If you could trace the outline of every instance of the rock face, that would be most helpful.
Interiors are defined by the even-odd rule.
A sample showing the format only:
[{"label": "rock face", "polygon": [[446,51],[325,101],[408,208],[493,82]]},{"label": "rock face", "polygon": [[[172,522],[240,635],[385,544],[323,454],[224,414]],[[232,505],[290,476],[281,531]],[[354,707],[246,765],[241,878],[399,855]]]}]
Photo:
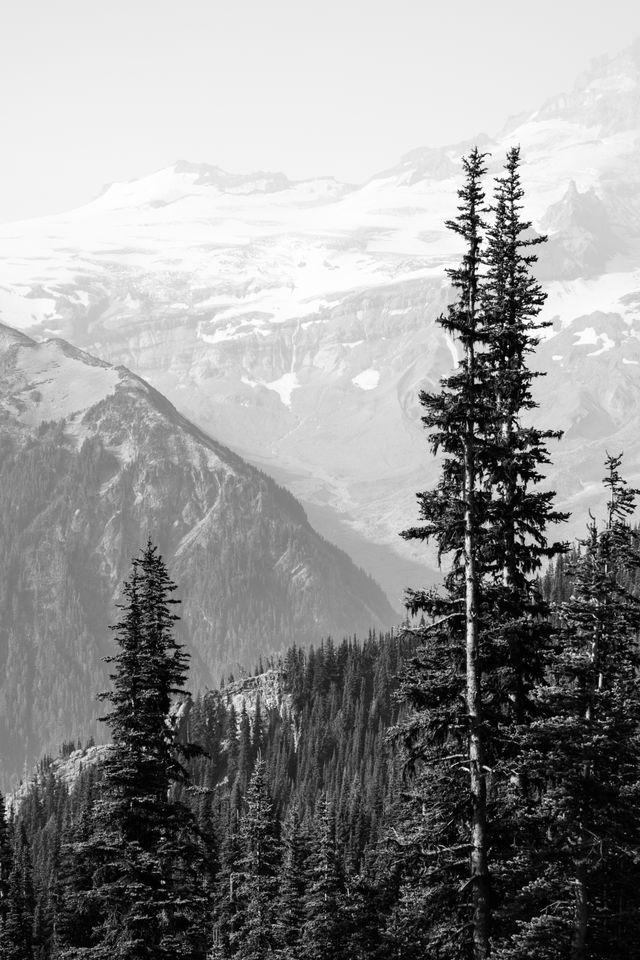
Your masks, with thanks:
[{"label": "rock face", "polygon": [[281,669],[270,668],[263,673],[228,683],[221,694],[228,707],[231,703],[238,718],[244,708],[250,717],[254,717],[259,701],[261,710],[267,711],[275,710],[282,715],[291,714],[292,706],[292,695],[286,684],[284,674]]},{"label": "rock face", "polygon": [[39,763],[37,768],[31,776],[22,781],[10,792],[6,796],[5,801],[7,810],[16,812],[37,783],[41,783],[50,776],[71,790],[79,778],[84,772],[101,763],[106,757],[109,747],[105,745],[93,745],[85,748],[80,747],[71,751]]},{"label": "rock face", "polygon": [[[436,474],[420,427],[417,393],[450,369],[456,352],[435,323],[448,295],[443,271],[460,250],[442,225],[455,209],[461,156],[474,141],[447,148],[416,150],[363,186],[340,185],[330,179],[295,184],[279,173],[239,177],[203,164],[180,163],[141,180],[113,186],[92,203],[69,214],[0,227],[0,307],[6,320],[37,337],[60,335],[109,362],[123,363],[148,379],[198,425],[266,469],[305,503],[311,520],[382,580],[395,603],[406,585],[425,581],[424,552],[401,542],[396,532],[415,520],[415,492],[431,484]],[[553,373],[535,386],[544,414],[567,431],[567,439],[552,452],[556,466],[551,478],[568,506],[581,507],[574,530],[582,528],[584,507],[598,504],[596,489],[574,466],[578,437],[588,428],[589,479],[598,471],[607,445],[616,452],[622,441],[639,435],[636,400],[640,374],[630,351],[640,327],[640,48],[638,43],[617,57],[596,62],[571,92],[510,123],[496,139],[480,138],[493,174],[499,173],[508,146],[521,144],[528,211],[537,231],[551,236],[539,268],[549,296],[545,315],[555,323],[552,338],[539,355]],[[640,464],[633,441],[627,448],[627,467],[635,480]],[[584,331],[592,329],[599,346],[591,350]]]},{"label": "rock face", "polygon": [[[293,706],[293,697],[282,668],[271,667],[261,673],[227,683],[224,688],[208,691],[204,696],[222,702],[227,709],[233,706],[239,729],[243,712],[253,722],[259,703],[263,720],[275,712],[291,723],[296,748],[300,737],[298,718]],[[6,805],[9,810],[19,808],[35,784],[42,783],[50,776],[71,790],[82,774],[91,768],[101,765],[107,758],[111,748],[110,744],[90,744],[83,747],[70,742],[64,746],[58,756],[47,756],[39,760],[32,774],[20,782],[6,797]],[[170,713],[178,730],[189,739],[188,717],[193,706],[191,697],[174,701]]]},{"label": "rock face", "polygon": [[0,324],[0,738],[5,777],[71,737],[101,735],[94,719],[104,712],[94,696],[106,686],[106,670],[101,660],[112,649],[108,624],[114,622],[119,583],[128,575],[131,559],[151,535],[165,557],[182,599],[179,633],[192,653],[190,684],[194,690],[209,686],[234,663],[251,664],[262,654],[370,627],[391,625],[397,618],[378,585],[311,528],[303,509],[290,493],[186,420],[161,394],[123,367],[113,367],[58,339],[39,343]]}]

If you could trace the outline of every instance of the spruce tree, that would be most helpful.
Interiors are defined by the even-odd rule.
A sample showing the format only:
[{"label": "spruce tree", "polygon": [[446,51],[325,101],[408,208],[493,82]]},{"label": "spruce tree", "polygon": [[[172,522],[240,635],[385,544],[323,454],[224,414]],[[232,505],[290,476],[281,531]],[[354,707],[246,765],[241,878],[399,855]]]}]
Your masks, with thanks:
[{"label": "spruce tree", "polygon": [[214,947],[225,956],[231,956],[237,940],[237,933],[243,921],[242,904],[238,896],[238,864],[242,854],[239,834],[237,813],[230,801],[230,808],[226,823],[226,833],[222,843],[220,856],[221,862],[216,891],[213,914],[214,928]]},{"label": "spruce tree", "polygon": [[[493,225],[488,229],[481,181],[486,169],[477,148],[463,162],[465,177],[456,219],[447,224],[466,244],[460,268],[447,271],[458,296],[439,323],[459,344],[463,355],[456,370],[441,381],[440,393],[420,393],[432,453],[441,455],[441,475],[437,488],[418,495],[422,525],[403,532],[405,538],[436,541],[439,558],[448,558],[444,592],[407,591],[408,612],[426,614],[431,621],[414,631],[425,641],[403,679],[403,694],[414,710],[402,727],[414,783],[407,793],[409,816],[407,836],[424,851],[423,875],[430,888],[423,902],[425,937],[434,957],[488,957],[495,928],[492,905],[496,875],[504,893],[508,871],[501,863],[489,864],[489,847],[495,860],[503,859],[499,837],[510,845],[515,824],[512,779],[524,790],[522,769],[513,753],[510,727],[530,721],[529,693],[542,672],[543,650],[551,631],[534,576],[542,560],[563,549],[561,544],[547,544],[547,526],[565,518],[553,509],[553,493],[538,491],[542,466],[549,462],[546,443],[558,433],[533,429],[525,420],[535,403],[530,389],[535,376],[526,364],[537,342],[538,317],[544,298],[530,271],[535,258],[529,248],[543,238],[529,238],[530,224],[522,219],[519,150],[509,152],[505,176],[497,179]],[[468,856],[470,882],[463,881]]]},{"label": "spruce tree", "polygon": [[[440,482],[435,490],[418,494],[422,525],[403,532],[405,539],[436,540],[439,556],[453,555],[444,597],[422,591],[408,591],[408,606],[412,614],[422,611],[435,620],[426,632],[426,650],[404,683],[405,695],[416,709],[432,712],[425,726],[422,718],[406,726],[406,743],[414,758],[432,766],[434,782],[424,786],[434,801],[430,826],[435,843],[457,854],[459,844],[466,845],[469,859],[472,924],[455,922],[456,927],[470,934],[470,942],[451,942],[452,956],[460,956],[471,947],[476,960],[483,960],[489,952],[489,875],[487,857],[486,776],[479,624],[479,584],[485,497],[480,484],[483,455],[482,442],[495,418],[492,399],[482,383],[483,367],[478,358],[487,341],[481,320],[481,247],[486,223],[482,179],[486,171],[484,156],[476,149],[462,160],[466,179],[459,192],[458,216],[446,225],[464,241],[462,265],[447,271],[457,297],[439,322],[445,332],[458,340],[463,354],[457,369],[441,381],[440,393],[420,393],[432,453],[442,455]],[[443,799],[437,795],[449,783],[454,795],[465,798],[464,828],[443,833],[436,810]],[[459,773],[467,771],[468,787],[463,787]]]},{"label": "spruce tree", "polygon": [[96,795],[94,771],[90,768],[75,787],[73,804],[60,828],[61,859],[57,879],[57,885],[54,958],[73,948],[80,948],[91,943],[94,929],[101,923],[99,896],[93,891],[93,877],[95,870],[95,857],[91,842],[94,827],[93,810]]},{"label": "spruce tree", "polygon": [[482,482],[488,493],[483,544],[482,635],[484,686],[484,714],[487,731],[486,758],[492,772],[489,788],[489,813],[492,824],[493,940],[500,939],[512,925],[511,898],[522,878],[519,849],[528,843],[521,816],[528,792],[526,768],[518,751],[519,731],[538,716],[530,691],[543,680],[548,647],[553,634],[548,605],[541,593],[537,575],[543,560],[563,555],[565,544],[547,541],[549,529],[568,517],[554,508],[554,492],[540,489],[544,467],[550,463],[547,444],[561,436],[560,432],[531,426],[531,411],[538,406],[531,391],[536,378],[544,374],[530,370],[529,361],[538,344],[541,331],[550,324],[539,317],[546,296],[531,272],[536,261],[535,248],[547,238],[533,235],[530,222],[522,216],[524,192],[520,176],[520,149],[515,147],[508,151],[503,177],[496,177],[492,223],[487,233],[486,268],[482,286],[482,324],[486,335],[482,359],[486,386],[492,385],[496,413],[483,449]]},{"label": "spruce tree", "polygon": [[304,903],[306,883],[306,864],[309,853],[306,837],[303,833],[298,810],[294,807],[290,812],[285,822],[283,841],[283,860],[276,909],[275,929],[278,947],[278,956],[284,960],[301,960],[302,956],[300,943],[304,912]]},{"label": "spruce tree", "polygon": [[275,909],[277,901],[278,875],[280,863],[280,848],[274,811],[265,776],[265,761],[259,756],[247,790],[246,805],[241,821],[239,834],[240,850],[236,882],[236,895],[240,916],[231,943],[237,960],[267,960],[275,955],[277,941]]},{"label": "spruce tree", "polygon": [[606,522],[600,528],[592,518],[580,552],[570,569],[573,592],[558,608],[559,632],[548,658],[547,676],[533,691],[539,718],[520,734],[522,760],[537,801],[522,810],[529,836],[529,875],[519,892],[520,919],[517,931],[495,951],[500,960],[559,958],[602,960],[613,957],[625,960],[637,957],[640,938],[640,829],[637,812],[640,795],[640,654],[637,643],[640,626],[640,600],[629,588],[630,575],[640,568],[640,539],[629,523],[638,491],[629,488],[619,473],[621,457],[607,457],[605,484],[609,495]]},{"label": "spruce tree", "polygon": [[15,831],[11,860],[11,867],[6,883],[6,902],[3,906],[3,920],[2,939],[0,943],[0,957],[4,960],[34,960],[33,926],[34,916],[34,898],[30,842],[24,825],[20,824]]},{"label": "spruce tree", "polygon": [[[3,942],[7,913],[9,883],[13,862],[10,835],[6,812],[4,795],[0,791],[0,945]],[[2,957],[2,947],[0,946],[0,957]]]},{"label": "spruce tree", "polygon": [[315,816],[316,845],[309,862],[309,876],[305,901],[305,916],[301,941],[302,955],[309,960],[342,960],[346,957],[345,940],[345,918],[343,905],[344,881],[340,864],[336,836],[336,825],[334,811],[324,797],[317,804]]},{"label": "spruce tree", "polygon": [[92,863],[91,886],[77,891],[77,909],[82,915],[88,902],[94,917],[87,942],[61,947],[62,956],[103,958],[115,956],[124,960],[159,960],[186,954],[193,958],[204,957],[206,904],[199,889],[198,872],[203,856],[192,812],[171,797],[171,786],[187,776],[179,757],[176,714],[170,711],[174,696],[184,694],[188,656],[172,634],[175,621],[173,593],[176,589],[156,548],[150,541],[139,558],[134,559],[131,575],[123,587],[122,615],[114,630],[119,651],[106,661],[112,665],[112,690],[100,696],[113,707],[104,720],[110,726],[113,742],[101,771],[100,796],[93,806],[93,828],[88,841],[76,845],[75,854]]},{"label": "spruce tree", "polygon": [[549,527],[568,518],[553,508],[554,491],[540,491],[541,470],[550,463],[547,442],[561,437],[561,431],[536,429],[529,422],[531,411],[538,406],[532,395],[532,382],[543,373],[531,371],[527,361],[539,343],[539,332],[551,324],[538,318],[546,297],[530,270],[537,260],[533,249],[547,238],[531,235],[531,223],[522,217],[523,189],[520,176],[520,147],[508,150],[504,176],[496,178],[492,224],[487,233],[486,269],[482,284],[482,323],[485,334],[485,346],[481,360],[487,386],[492,385],[496,413],[483,453],[483,484],[491,490],[484,542],[484,568],[488,578],[486,603],[492,606],[488,618],[495,626],[487,646],[501,662],[501,705],[517,725],[526,721],[528,692],[533,681],[541,678],[544,645],[548,632],[548,608],[541,598],[535,575],[543,560],[564,552],[564,544],[546,541]]}]

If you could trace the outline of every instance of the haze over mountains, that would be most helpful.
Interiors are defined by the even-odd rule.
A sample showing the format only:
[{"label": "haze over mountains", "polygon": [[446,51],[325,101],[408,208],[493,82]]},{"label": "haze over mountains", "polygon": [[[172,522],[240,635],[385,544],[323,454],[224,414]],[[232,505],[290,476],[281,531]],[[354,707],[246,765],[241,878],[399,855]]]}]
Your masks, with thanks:
[{"label": "haze over mountains", "polygon": [[455,350],[434,323],[448,296],[444,271],[459,249],[443,225],[455,208],[461,154],[476,142],[491,152],[490,172],[497,175],[509,145],[521,144],[527,209],[536,229],[551,236],[538,269],[549,295],[545,314],[555,325],[536,362],[550,374],[537,384],[541,422],[567,431],[553,452],[552,481],[563,505],[577,513],[568,534],[581,530],[587,506],[597,507],[603,451],[624,449],[629,480],[640,479],[640,42],[622,54],[595,62],[570,92],[551,100],[534,113],[512,119],[496,138],[472,135],[466,144],[416,150],[360,187],[328,179],[293,184],[281,172],[236,176],[209,165],[182,162],[137,181],[111,185],[94,201],[67,214],[0,227],[0,319],[37,337],[61,336],[110,363],[122,363],[143,376],[207,432],[266,469],[304,502],[313,523],[381,581],[397,606],[402,587],[425,579],[424,554],[401,542],[396,533],[415,519],[415,493],[435,478],[419,420],[418,389],[432,385],[455,361]]},{"label": "haze over mountains", "polygon": [[316,534],[294,496],[186,420],[163,396],[125,368],[111,366],[58,339],[36,343],[26,335],[0,324],[0,727],[0,780],[71,738],[99,732],[94,719],[103,712],[94,697],[108,685],[103,657],[112,652],[108,623],[114,622],[119,584],[128,576],[131,558],[151,535],[167,560],[183,601],[178,634],[192,652],[190,683],[194,691],[211,686],[234,664],[252,665],[260,655],[281,650],[292,643],[309,644],[329,635],[339,636],[393,624],[397,618],[381,589],[344,554]]}]

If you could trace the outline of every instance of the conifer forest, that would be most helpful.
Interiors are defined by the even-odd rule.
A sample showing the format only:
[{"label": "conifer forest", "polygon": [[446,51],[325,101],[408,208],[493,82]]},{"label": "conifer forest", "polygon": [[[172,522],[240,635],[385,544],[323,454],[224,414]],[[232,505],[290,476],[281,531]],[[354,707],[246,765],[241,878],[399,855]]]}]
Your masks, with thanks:
[{"label": "conifer forest", "polygon": [[449,294],[439,325],[459,357],[448,375],[419,392],[425,461],[437,461],[438,483],[417,493],[417,508],[399,535],[438,556],[439,584],[406,583],[406,616],[396,627],[296,644],[294,620],[286,620],[287,647],[205,689],[194,689],[188,673],[194,654],[180,634],[181,586],[161,554],[153,528],[139,544],[103,634],[110,636],[106,688],[93,691],[102,737],[83,729],[0,795],[0,960],[589,960],[639,960],[640,944],[640,535],[633,516],[640,491],[627,482],[623,450],[601,448],[600,510],[585,512],[583,536],[573,543],[563,535],[569,515],[559,509],[545,476],[563,439],[535,397],[541,376],[532,359],[549,323],[540,318],[546,297],[535,273],[546,238],[531,227],[518,147],[511,147],[498,178],[487,176],[487,155],[476,147],[461,160],[457,205],[446,224],[464,251],[448,272]]}]

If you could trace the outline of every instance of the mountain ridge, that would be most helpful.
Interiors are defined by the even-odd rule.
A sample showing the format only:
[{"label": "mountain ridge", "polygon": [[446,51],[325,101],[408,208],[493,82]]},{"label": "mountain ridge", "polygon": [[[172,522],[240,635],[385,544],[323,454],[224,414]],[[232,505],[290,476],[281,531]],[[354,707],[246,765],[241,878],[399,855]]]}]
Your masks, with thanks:
[{"label": "mountain ridge", "polygon": [[[57,217],[0,227],[0,314],[36,337],[61,336],[110,362],[124,364],[146,378],[188,418],[288,486],[329,535],[381,582],[396,606],[406,585],[438,577],[430,555],[402,542],[396,534],[415,518],[415,492],[430,485],[437,474],[420,425],[417,393],[448,371],[455,355],[435,320],[450,298],[445,272],[459,254],[458,240],[443,227],[456,205],[460,157],[470,141],[442,148],[418,148],[359,187],[345,189],[321,179],[296,185],[276,173],[277,192],[227,193],[197,180],[221,177],[219,168],[184,162],[116,189],[112,198]],[[640,109],[636,109],[640,77],[639,43],[620,54],[595,62],[568,92],[521,116],[502,133],[480,141],[490,152],[488,190],[508,147],[521,143],[527,214],[537,232],[550,234],[537,271],[549,296],[542,318],[552,321],[551,340],[588,317],[618,316],[634,335],[640,326]],[[587,352],[588,365],[564,346],[548,350],[545,341],[539,353],[554,371],[553,355],[567,353],[562,370],[603,425],[608,421],[604,376],[617,378],[628,403],[625,416],[633,421],[640,413],[625,384],[635,373],[617,354]],[[563,509],[584,503],[582,488],[565,483],[574,449],[566,443],[553,448],[549,484],[558,486]],[[551,386],[555,376],[535,384],[542,411],[570,435],[577,405],[568,396],[565,410],[558,409]],[[248,184],[255,175],[224,174],[232,182]],[[634,443],[629,464],[634,475],[640,466]]]},{"label": "mountain ridge", "polygon": [[297,642],[305,646],[328,636],[390,625],[398,618],[380,588],[343,553],[315,532],[292,494],[191,423],[165,397],[123,366],[115,368],[58,339],[38,342],[0,326],[0,666],[0,735],[3,745],[1,777],[5,780],[38,756],[83,731],[100,737],[95,696],[107,683],[102,658],[110,652],[108,625],[117,617],[114,604],[133,557],[151,534],[165,557],[183,599],[178,634],[192,654],[191,682],[195,690],[212,685],[222,673]]}]

